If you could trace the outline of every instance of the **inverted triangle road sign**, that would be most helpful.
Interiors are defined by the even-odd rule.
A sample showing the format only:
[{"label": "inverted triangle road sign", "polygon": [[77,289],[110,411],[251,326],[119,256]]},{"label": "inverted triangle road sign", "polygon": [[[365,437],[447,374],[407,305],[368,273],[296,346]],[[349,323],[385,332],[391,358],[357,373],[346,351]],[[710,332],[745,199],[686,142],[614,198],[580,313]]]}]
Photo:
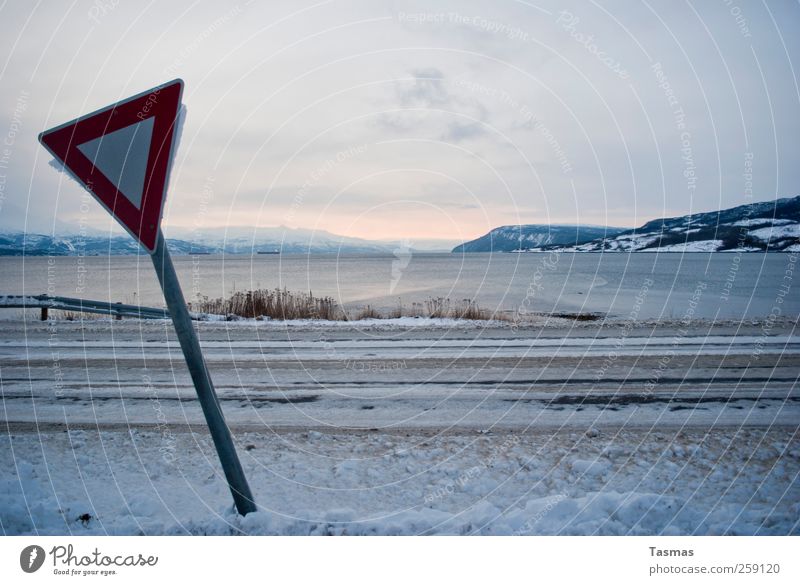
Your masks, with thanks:
[{"label": "inverted triangle road sign", "polygon": [[177,79],[42,133],[39,137],[41,143],[151,254],[155,251],[159,235],[159,226],[168,183],[170,166],[176,143],[176,125],[181,102],[183,80]]},{"label": "inverted triangle road sign", "polygon": [[150,253],[185,358],[237,509],[242,516],[257,509],[205,362],[169,251],[160,229],[161,212],[167,189],[171,163],[177,141],[176,130],[183,86],[182,80],[175,80],[133,97],[45,132],[39,136],[40,141],[64,166]]}]

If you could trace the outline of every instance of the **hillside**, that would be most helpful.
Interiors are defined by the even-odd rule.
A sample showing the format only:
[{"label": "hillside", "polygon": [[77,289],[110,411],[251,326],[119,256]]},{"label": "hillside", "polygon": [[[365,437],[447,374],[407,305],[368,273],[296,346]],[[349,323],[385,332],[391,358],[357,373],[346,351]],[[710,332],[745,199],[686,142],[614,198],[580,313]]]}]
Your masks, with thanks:
[{"label": "hillside", "polygon": [[562,246],[575,245],[623,232],[622,228],[591,226],[566,225],[529,224],[527,225],[512,225],[495,228],[483,236],[455,247],[452,253],[508,252],[523,251],[531,249],[539,249],[546,246]]},{"label": "hillside", "polygon": [[800,196],[750,204],[723,210],[652,220],[635,229],[628,229],[576,226],[550,226],[538,224],[500,227],[479,238],[457,246],[452,252],[529,252],[554,250],[576,252],[689,252],[736,251],[756,252],[771,251],[800,251]]},{"label": "hillside", "polygon": [[559,248],[565,251],[625,251],[702,252],[739,250],[749,252],[776,251],[800,251],[800,196],[739,206],[729,209],[650,221],[638,228],[620,233],[612,237],[601,238],[584,244]]}]

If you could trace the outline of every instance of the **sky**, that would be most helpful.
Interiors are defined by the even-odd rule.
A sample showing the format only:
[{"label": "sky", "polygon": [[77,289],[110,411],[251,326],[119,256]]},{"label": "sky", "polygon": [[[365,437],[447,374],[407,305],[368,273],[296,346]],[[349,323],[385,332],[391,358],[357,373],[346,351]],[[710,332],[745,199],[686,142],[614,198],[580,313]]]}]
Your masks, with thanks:
[{"label": "sky", "polygon": [[289,226],[370,239],[472,239],[497,226],[524,223],[578,223],[633,227],[656,217],[681,215],[800,194],[800,64],[800,4],[793,2],[704,1],[588,2],[415,2],[411,1],[171,2],[96,1],[71,2],[0,1],[0,229],[45,233],[113,229],[113,220],[73,182],[49,166],[49,156],[36,140],[39,132],[175,78],[183,78],[187,118],[175,160],[163,220],[165,234],[240,226]]}]

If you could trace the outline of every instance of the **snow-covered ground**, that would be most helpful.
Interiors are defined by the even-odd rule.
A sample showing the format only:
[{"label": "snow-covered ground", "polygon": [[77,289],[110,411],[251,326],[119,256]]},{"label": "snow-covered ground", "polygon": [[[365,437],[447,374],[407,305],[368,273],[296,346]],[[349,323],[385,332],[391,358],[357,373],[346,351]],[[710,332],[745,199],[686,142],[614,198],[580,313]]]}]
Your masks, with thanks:
[{"label": "snow-covered ground", "polygon": [[[0,440],[0,458],[4,471],[0,484],[0,507],[4,532],[14,534],[433,534],[796,534],[800,493],[797,476],[800,453],[793,432],[786,429],[647,430],[567,431],[540,433],[403,433],[237,432],[242,461],[261,510],[242,519],[231,510],[230,496],[220,476],[208,435],[183,431],[131,430],[16,431]],[[164,458],[167,435],[175,457]]]},{"label": "snow-covered ground", "polygon": [[779,226],[782,225],[792,224],[797,223],[790,219],[755,218],[748,218],[733,222],[731,225],[739,227],[745,227],[765,225]]},{"label": "snow-covered ground", "polygon": [[788,223],[790,224],[781,225],[773,224],[773,227],[766,227],[750,231],[750,236],[755,237],[763,241],[767,242],[778,239],[791,237],[795,238],[800,237],[800,224],[796,223]]},{"label": "snow-covered ground", "polygon": [[0,436],[0,528],[7,534],[240,534],[795,534],[800,532],[800,391],[800,340],[793,321],[784,319],[750,323],[537,323],[514,328],[510,323],[434,323],[431,328],[405,321],[350,324],[244,322],[199,324],[200,337],[221,401],[260,509],[243,519],[236,516],[179,350],[168,322],[4,322],[0,331],[0,383],[4,432]]},{"label": "snow-covered ground", "polygon": [[667,245],[656,248],[641,250],[645,252],[712,252],[716,251],[722,246],[723,242],[722,240],[701,240],[703,241],[689,242],[684,242],[676,244]]}]

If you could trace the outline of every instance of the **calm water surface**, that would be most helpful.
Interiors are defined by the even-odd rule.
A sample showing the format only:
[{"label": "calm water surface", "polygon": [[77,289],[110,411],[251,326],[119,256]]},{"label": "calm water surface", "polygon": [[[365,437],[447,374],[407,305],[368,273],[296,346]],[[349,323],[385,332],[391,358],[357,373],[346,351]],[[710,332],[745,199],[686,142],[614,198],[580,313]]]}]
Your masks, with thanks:
[{"label": "calm water surface", "polygon": [[[178,256],[174,258],[187,301],[200,296],[217,297],[248,289],[278,287],[332,296],[347,307],[370,305],[380,308],[396,307],[399,298],[407,305],[434,297],[449,297],[454,300],[473,299],[488,309],[570,312],[589,311],[624,318],[638,311],[638,318],[680,318],[688,315],[717,318],[762,317],[771,313],[792,316],[800,314],[800,282],[792,283],[796,257],[788,254],[679,253],[597,254],[419,254],[404,258],[387,255]],[[141,303],[150,306],[164,306],[163,300],[149,256],[109,257],[0,257],[0,294],[53,294],[91,299]],[[18,310],[1,311],[0,318],[19,316]]]}]

